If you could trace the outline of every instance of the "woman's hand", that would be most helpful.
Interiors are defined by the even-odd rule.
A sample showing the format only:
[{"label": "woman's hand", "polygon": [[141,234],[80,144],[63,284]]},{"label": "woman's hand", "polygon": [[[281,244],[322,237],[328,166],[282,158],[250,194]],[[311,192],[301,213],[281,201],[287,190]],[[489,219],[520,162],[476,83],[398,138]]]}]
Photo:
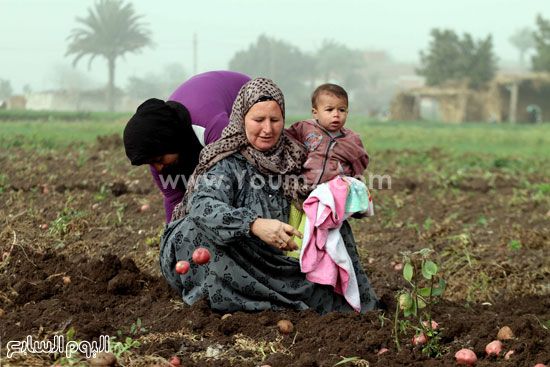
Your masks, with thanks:
[{"label": "woman's hand", "polygon": [[296,229],[290,225],[275,219],[271,219],[257,218],[252,224],[250,228],[251,232],[265,242],[284,251],[293,251],[298,249],[297,244],[292,240],[292,236],[295,235],[302,239],[302,234]]}]

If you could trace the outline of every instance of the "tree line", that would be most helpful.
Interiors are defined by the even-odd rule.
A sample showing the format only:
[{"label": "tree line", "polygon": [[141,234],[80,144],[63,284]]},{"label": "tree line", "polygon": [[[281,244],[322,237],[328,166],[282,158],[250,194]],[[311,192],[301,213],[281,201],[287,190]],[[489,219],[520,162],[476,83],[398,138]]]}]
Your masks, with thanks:
[{"label": "tree line", "polygon": [[[349,48],[339,41],[325,40],[317,50],[307,53],[288,42],[261,34],[248,48],[237,52],[229,62],[228,69],[245,73],[252,77],[263,76],[271,78],[278,83],[286,94],[289,108],[302,110],[309,107],[308,96],[318,83],[331,82],[343,85],[353,95],[365,97],[365,86],[373,82],[364,71],[370,67],[363,51]],[[79,26],[72,30],[67,38],[68,42],[66,57],[73,57],[73,67],[83,58],[88,57],[88,68],[98,56],[107,61],[108,71],[106,93],[109,109],[113,110],[116,67],[117,60],[129,53],[135,53],[153,45],[151,30],[142,21],[142,16],[136,14],[132,3],[126,3],[122,0],[98,0],[85,17],[76,17]],[[470,87],[476,88],[491,80],[497,71],[497,58],[494,53],[492,35],[476,40],[467,32],[461,36],[449,29],[433,29],[430,34],[431,39],[427,49],[420,51],[420,65],[416,70],[417,74],[424,77],[428,85],[439,86],[451,81],[466,81]],[[521,63],[527,50],[534,49],[530,67],[534,71],[550,72],[550,21],[538,14],[535,24],[536,30],[519,29],[509,40],[519,50]],[[146,95],[160,97],[157,93],[165,93],[167,88],[175,88],[184,81],[184,72],[178,65],[165,67],[166,75],[148,74],[143,77],[133,77],[128,82],[127,90],[139,97],[147,98]],[[8,99],[13,91],[8,80],[0,78],[0,99]]]},{"label": "tree line", "polygon": [[[477,88],[493,79],[497,69],[497,58],[493,50],[493,43],[491,34],[483,39],[476,40],[467,32],[461,37],[454,31],[446,29],[432,29],[431,34],[431,40],[427,50],[420,52],[420,67],[416,69],[418,74],[426,77],[426,85],[440,86],[450,81],[465,81],[470,87]],[[539,14],[536,19],[536,30],[532,31],[527,28],[522,28],[512,35],[509,40],[518,50],[520,54],[520,65],[524,65],[526,52],[530,49],[535,50],[531,60],[531,70],[538,72],[550,72],[550,20],[545,19]]]}]

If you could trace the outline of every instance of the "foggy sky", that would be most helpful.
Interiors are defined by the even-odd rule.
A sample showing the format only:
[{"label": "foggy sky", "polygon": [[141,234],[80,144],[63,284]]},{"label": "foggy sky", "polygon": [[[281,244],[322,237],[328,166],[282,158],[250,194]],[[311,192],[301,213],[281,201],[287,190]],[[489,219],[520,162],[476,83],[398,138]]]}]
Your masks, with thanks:
[{"label": "foggy sky", "polygon": [[[117,62],[116,86],[124,87],[129,76],[142,76],[150,72],[160,71],[166,64],[181,63],[190,77],[193,70],[192,46],[193,32],[198,34],[198,72],[228,68],[229,61],[236,51],[246,49],[261,33],[290,43],[305,51],[312,51],[319,47],[323,39],[332,39],[343,43],[352,48],[367,50],[385,50],[397,61],[419,62],[419,50],[427,48],[431,28],[449,28],[460,34],[468,31],[477,39],[492,33],[495,53],[501,62],[518,60],[518,52],[507,40],[518,28],[526,27],[535,28],[535,14],[540,13],[546,18],[550,17],[550,0],[463,0],[459,1],[435,0],[339,0],[281,0],[273,1],[251,0],[134,0],[136,14],[141,14],[151,30],[155,48],[144,48],[139,54],[128,54]],[[80,25],[75,21],[76,16],[86,17],[88,8],[95,3],[91,0],[0,0],[0,79],[10,80],[15,93],[21,93],[23,85],[29,84],[33,91],[57,88],[51,70],[72,64],[72,58],[64,57],[67,45],[66,39],[72,29]],[[88,58],[83,58],[77,66],[77,70],[88,75],[93,87],[104,85],[107,79],[106,62],[101,58],[96,58],[88,71]]]}]

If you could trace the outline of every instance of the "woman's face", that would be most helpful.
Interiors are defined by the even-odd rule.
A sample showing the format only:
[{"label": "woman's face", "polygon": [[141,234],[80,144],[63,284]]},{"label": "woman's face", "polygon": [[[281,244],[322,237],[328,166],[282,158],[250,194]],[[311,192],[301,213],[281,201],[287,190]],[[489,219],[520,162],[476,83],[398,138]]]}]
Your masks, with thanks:
[{"label": "woman's face", "polygon": [[253,105],[245,116],[244,121],[246,137],[254,148],[261,151],[266,151],[273,147],[277,142],[283,130],[284,122],[281,109],[279,105],[276,101],[263,101]]},{"label": "woman's face", "polygon": [[162,171],[166,169],[174,166],[179,163],[179,154],[175,153],[166,154],[148,159],[144,163],[152,165],[158,173],[162,173]]}]

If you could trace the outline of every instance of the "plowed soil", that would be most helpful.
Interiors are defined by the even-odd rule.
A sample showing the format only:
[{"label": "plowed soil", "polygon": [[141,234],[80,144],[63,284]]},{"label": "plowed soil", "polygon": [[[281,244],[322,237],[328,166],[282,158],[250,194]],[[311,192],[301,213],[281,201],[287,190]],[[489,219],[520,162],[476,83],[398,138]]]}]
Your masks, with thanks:
[{"label": "plowed soil", "polygon": [[[56,334],[81,341],[93,341],[106,334],[119,346],[137,341],[126,353],[117,348],[119,366],[165,366],[170,356],[179,356],[183,366],[332,366],[348,358],[341,366],[456,366],[454,354],[462,348],[472,349],[478,357],[477,366],[531,366],[550,363],[550,195],[548,165],[531,170],[516,171],[511,164],[490,157],[468,156],[454,157],[438,150],[422,152],[379,152],[372,155],[371,173],[392,175],[392,188],[372,189],[376,216],[351,222],[365,269],[384,309],[366,314],[334,313],[319,315],[311,311],[237,313],[226,317],[211,311],[205,300],[187,307],[161,277],[158,262],[159,239],[164,223],[163,200],[146,167],[130,167],[118,136],[100,138],[96,143],[37,151],[18,146],[0,151],[0,219],[0,250],[10,254],[0,265],[0,306],[4,311],[0,328],[2,366],[90,365],[82,354],[69,359],[50,353],[6,354],[9,340],[52,340]],[[398,335],[402,350],[397,352],[394,326],[397,292],[408,286],[399,269],[403,251],[411,251],[432,247],[448,284],[441,301],[432,307],[432,318],[440,324],[440,356],[429,357],[411,342],[415,330],[410,327]],[[484,346],[496,339],[500,327],[508,325],[516,338],[503,341],[503,352],[487,357]],[[457,161],[491,160],[489,165],[454,171],[447,167]],[[295,331],[282,335],[276,324],[281,319],[291,320]],[[511,349],[515,352],[508,361],[503,354]],[[382,347],[390,350],[379,356]]]}]

